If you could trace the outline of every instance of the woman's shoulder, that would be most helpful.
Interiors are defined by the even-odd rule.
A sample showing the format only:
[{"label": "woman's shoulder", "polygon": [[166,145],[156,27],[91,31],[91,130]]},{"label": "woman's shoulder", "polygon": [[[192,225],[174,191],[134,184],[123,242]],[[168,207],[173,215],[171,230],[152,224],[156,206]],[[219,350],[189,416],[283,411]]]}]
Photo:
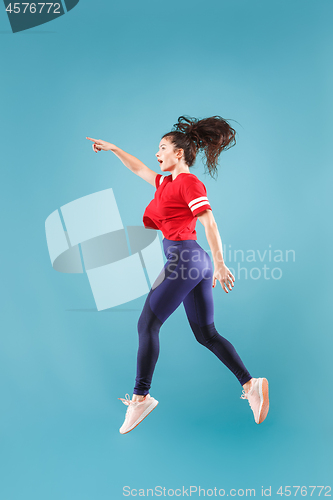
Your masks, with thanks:
[{"label": "woman's shoulder", "polygon": [[197,176],[195,174],[191,173],[181,173],[183,174],[181,179],[183,183],[184,182],[191,182],[199,180]]},{"label": "woman's shoulder", "polygon": [[157,174],[155,180],[155,184],[157,189],[162,183],[166,183],[171,181],[172,177],[172,175],[164,176],[161,174]]},{"label": "woman's shoulder", "polygon": [[204,183],[194,174],[190,173],[186,173],[186,174],[182,176],[181,183],[187,186],[195,184],[200,185],[204,185]]}]

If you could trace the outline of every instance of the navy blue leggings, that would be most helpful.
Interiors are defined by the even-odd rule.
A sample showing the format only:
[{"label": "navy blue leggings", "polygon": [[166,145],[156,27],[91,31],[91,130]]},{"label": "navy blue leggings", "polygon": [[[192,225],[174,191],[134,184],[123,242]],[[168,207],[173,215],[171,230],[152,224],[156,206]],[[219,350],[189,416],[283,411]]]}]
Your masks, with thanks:
[{"label": "navy blue leggings", "polygon": [[149,393],[153,374],[159,353],[159,331],[161,326],[172,313],[183,303],[190,326],[198,342],[214,353],[234,374],[242,385],[252,378],[231,343],[220,335],[215,329],[214,320],[214,308],[212,282],[214,269],[210,257],[195,240],[187,240],[177,241],[164,238],[163,242],[164,252],[167,260],[160,274],[155,281],[150,290],[138,322],[139,344],[137,359],[137,373],[134,394],[145,395]]}]

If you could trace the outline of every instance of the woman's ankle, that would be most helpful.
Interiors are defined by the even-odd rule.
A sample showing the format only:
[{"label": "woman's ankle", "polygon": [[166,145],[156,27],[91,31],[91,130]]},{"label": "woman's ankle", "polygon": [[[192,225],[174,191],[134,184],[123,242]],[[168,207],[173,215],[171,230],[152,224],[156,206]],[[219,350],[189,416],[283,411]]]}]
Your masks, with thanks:
[{"label": "woman's ankle", "polygon": [[133,394],[132,401],[143,401],[145,397],[145,395],[141,395]]}]

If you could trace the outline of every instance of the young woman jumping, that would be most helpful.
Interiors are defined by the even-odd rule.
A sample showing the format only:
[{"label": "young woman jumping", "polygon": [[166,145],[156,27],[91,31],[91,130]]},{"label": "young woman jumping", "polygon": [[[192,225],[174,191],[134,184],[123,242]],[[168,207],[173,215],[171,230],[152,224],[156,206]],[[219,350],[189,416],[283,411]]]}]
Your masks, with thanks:
[{"label": "young woman jumping", "polygon": [[[263,423],[269,409],[268,382],[266,378],[253,378],[244,365],[232,344],[217,332],[214,322],[213,290],[218,280],[226,294],[233,289],[235,278],[225,264],[223,258],[221,237],[209,203],[205,186],[190,170],[200,149],[205,152],[207,169],[212,177],[217,170],[218,158],[222,151],[235,144],[235,130],[220,115],[200,120],[181,116],[171,131],[162,136],[156,156],[162,172],[168,172],[172,175],[164,176],[153,171],[135,157],[108,142],[86,137],[93,142],[93,151],[111,151],[133,172],[156,188],[155,196],[144,212],[143,223],[146,228],[160,229],[163,234],[163,247],[167,261],[148,294],[138,322],[139,345],[137,357],[137,372],[132,400],[127,393],[124,398],[118,398],[128,407],[120,433],[125,434],[135,428],[157,405],[158,401],[149,395],[154,370],[159,354],[159,331],[166,319],[183,303],[190,326],[198,342],[216,355],[235,375],[243,388],[241,398],[248,400],[257,424]],[[203,224],[213,261],[197,242],[195,227],[197,219]]]}]

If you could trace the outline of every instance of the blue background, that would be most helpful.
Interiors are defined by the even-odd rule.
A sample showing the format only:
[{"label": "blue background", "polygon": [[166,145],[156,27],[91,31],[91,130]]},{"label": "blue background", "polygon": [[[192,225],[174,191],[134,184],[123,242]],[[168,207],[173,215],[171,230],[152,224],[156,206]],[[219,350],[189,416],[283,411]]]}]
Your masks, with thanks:
[{"label": "blue background", "polygon": [[[332,335],[331,197],[332,183],[332,3],[291,0],[147,1],[106,2],[81,0],[75,9],[52,23],[12,35],[4,7],[0,14],[1,94],[2,331],[0,341],[0,499],[98,500],[123,498],[122,487],[140,488],[198,486],[205,488],[257,488],[272,486],[272,499],[279,485],[332,485],[333,446],[331,381]],[[137,347],[136,325],[145,297],[98,314],[86,275],[65,275],[52,270],[43,227],[48,215],[65,203],[112,186],[124,224],[141,225],[144,208],[154,196],[154,188],[130,172],[112,153],[95,154],[85,136],[105,139],[137,157],[157,172],[161,171],[155,157],[160,139],[183,114],[202,118],[218,114],[231,120],[238,133],[236,147],[221,155],[218,181],[206,176],[199,157],[192,172],[204,181],[223,242],[232,249],[295,250],[295,260],[276,264],[284,271],[281,279],[239,279],[228,296],[219,285],[214,289],[215,323],[218,331],[232,342],[252,374],[269,378],[271,405],[267,421],[257,426],[247,402],[240,399],[241,388],[235,377],[209,352],[196,343],[181,306],[161,328],[161,350],[151,392],[161,404],[133,433],[119,435],[126,408],[117,398],[133,390]],[[198,221],[198,243],[209,250],[203,228]],[[262,268],[262,262],[243,264]]]}]

